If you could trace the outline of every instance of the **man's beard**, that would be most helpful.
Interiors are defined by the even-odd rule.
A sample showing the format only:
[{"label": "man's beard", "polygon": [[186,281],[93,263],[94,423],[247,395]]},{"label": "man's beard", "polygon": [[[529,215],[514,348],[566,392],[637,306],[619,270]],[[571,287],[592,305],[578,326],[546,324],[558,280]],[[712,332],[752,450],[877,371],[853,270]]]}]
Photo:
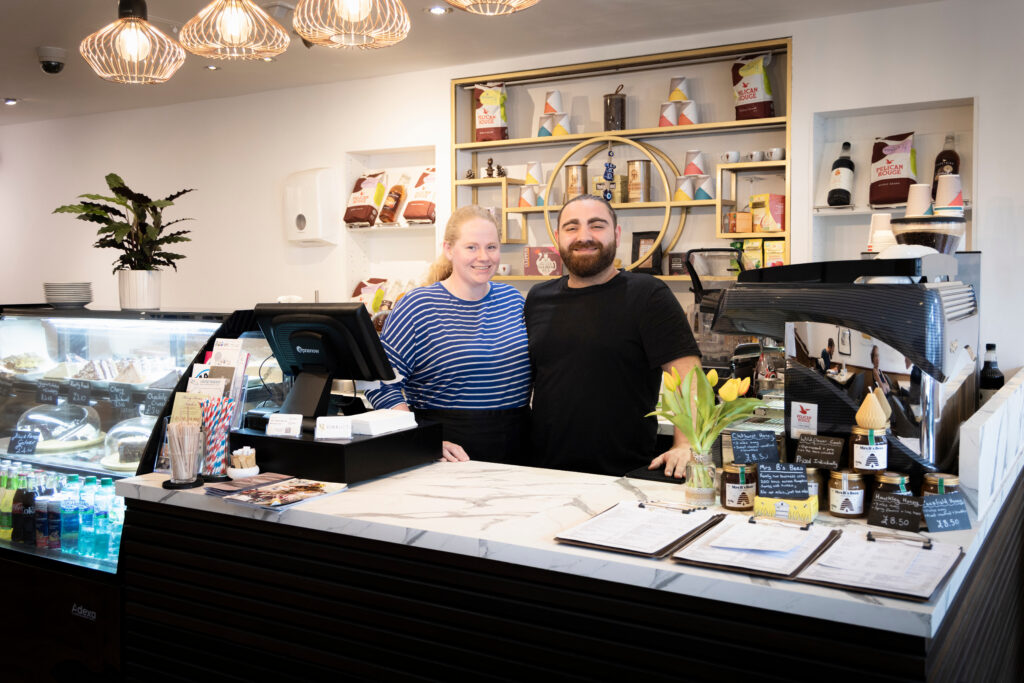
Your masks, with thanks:
[{"label": "man's beard", "polygon": [[[615,242],[605,245],[595,240],[584,242],[577,241],[570,244],[566,250],[560,247],[559,251],[562,260],[569,272],[578,277],[584,278],[591,277],[600,273],[606,269],[614,262],[616,247]],[[578,254],[575,250],[579,248],[591,248],[595,246],[599,250],[596,254],[582,255]]]}]

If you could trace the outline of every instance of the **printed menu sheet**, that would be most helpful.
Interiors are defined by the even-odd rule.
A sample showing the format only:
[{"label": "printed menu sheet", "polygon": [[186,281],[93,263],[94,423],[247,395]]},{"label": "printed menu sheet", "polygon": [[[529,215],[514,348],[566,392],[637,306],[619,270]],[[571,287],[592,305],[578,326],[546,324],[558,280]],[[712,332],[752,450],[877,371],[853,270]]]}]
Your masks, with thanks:
[{"label": "printed menu sheet", "polygon": [[652,556],[661,556],[686,538],[718,522],[724,515],[704,510],[683,511],[647,505],[633,501],[623,501],[602,513],[556,536],[556,541]]},{"label": "printed menu sheet", "polygon": [[750,523],[747,517],[731,516],[720,524],[695,540],[673,555],[673,559],[687,563],[734,571],[771,574],[788,577],[794,574],[839,534],[825,527],[813,525],[806,527],[780,523],[773,520],[759,520],[755,523]]},{"label": "printed menu sheet", "polygon": [[836,543],[799,574],[797,580],[856,588],[871,592],[900,594],[927,600],[956,564],[962,554],[961,547],[952,544],[932,542],[930,549],[924,548],[918,539],[880,538],[874,541],[867,540],[865,532],[846,531]]}]

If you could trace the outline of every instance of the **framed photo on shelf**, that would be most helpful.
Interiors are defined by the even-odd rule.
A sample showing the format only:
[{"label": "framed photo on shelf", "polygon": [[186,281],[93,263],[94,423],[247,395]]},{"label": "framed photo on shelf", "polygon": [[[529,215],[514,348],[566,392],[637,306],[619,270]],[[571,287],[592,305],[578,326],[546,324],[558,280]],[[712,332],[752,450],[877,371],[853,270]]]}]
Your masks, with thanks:
[{"label": "framed photo on shelf", "polygon": [[[639,232],[633,234],[631,262],[635,262],[642,255],[650,251],[657,241],[659,232],[655,231]],[[645,260],[634,268],[633,272],[659,275],[663,274],[662,265],[662,247],[660,243]]]},{"label": "framed photo on shelf", "polygon": [[837,348],[840,355],[849,356],[852,354],[851,338],[851,332],[849,328],[845,327],[839,327]]}]

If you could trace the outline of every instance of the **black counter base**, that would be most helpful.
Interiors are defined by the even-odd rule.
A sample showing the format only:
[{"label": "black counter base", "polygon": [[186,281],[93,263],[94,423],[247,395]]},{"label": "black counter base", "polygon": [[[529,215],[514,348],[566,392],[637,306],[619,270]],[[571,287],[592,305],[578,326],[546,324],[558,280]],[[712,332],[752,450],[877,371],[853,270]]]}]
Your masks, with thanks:
[{"label": "black counter base", "polygon": [[[1019,680],[1023,669],[1020,651],[1022,564],[1020,533],[1024,495],[1019,487],[936,640],[914,637],[519,566],[490,560],[130,500],[122,547],[121,567],[126,585],[124,668],[129,679],[198,680],[214,675],[230,680],[277,678],[307,680],[360,678],[418,680],[610,680],[676,681],[726,680],[754,674],[758,680]],[[989,580],[997,570],[1002,580]]]}]

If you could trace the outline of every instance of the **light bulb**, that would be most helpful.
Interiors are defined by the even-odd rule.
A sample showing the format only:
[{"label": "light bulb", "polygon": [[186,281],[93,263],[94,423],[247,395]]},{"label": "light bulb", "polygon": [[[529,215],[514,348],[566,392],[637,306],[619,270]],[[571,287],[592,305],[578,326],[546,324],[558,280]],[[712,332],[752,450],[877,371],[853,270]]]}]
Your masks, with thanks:
[{"label": "light bulb", "polygon": [[222,41],[229,46],[238,46],[247,42],[252,32],[252,22],[248,15],[236,3],[231,3],[224,8],[217,20],[217,27]]},{"label": "light bulb", "polygon": [[151,47],[149,38],[145,34],[135,22],[130,22],[119,34],[116,40],[116,49],[120,56],[127,61],[134,62],[139,62],[144,60],[149,56]]},{"label": "light bulb", "polygon": [[373,0],[335,0],[335,7],[343,21],[354,23],[362,22],[367,18],[372,10]]}]

